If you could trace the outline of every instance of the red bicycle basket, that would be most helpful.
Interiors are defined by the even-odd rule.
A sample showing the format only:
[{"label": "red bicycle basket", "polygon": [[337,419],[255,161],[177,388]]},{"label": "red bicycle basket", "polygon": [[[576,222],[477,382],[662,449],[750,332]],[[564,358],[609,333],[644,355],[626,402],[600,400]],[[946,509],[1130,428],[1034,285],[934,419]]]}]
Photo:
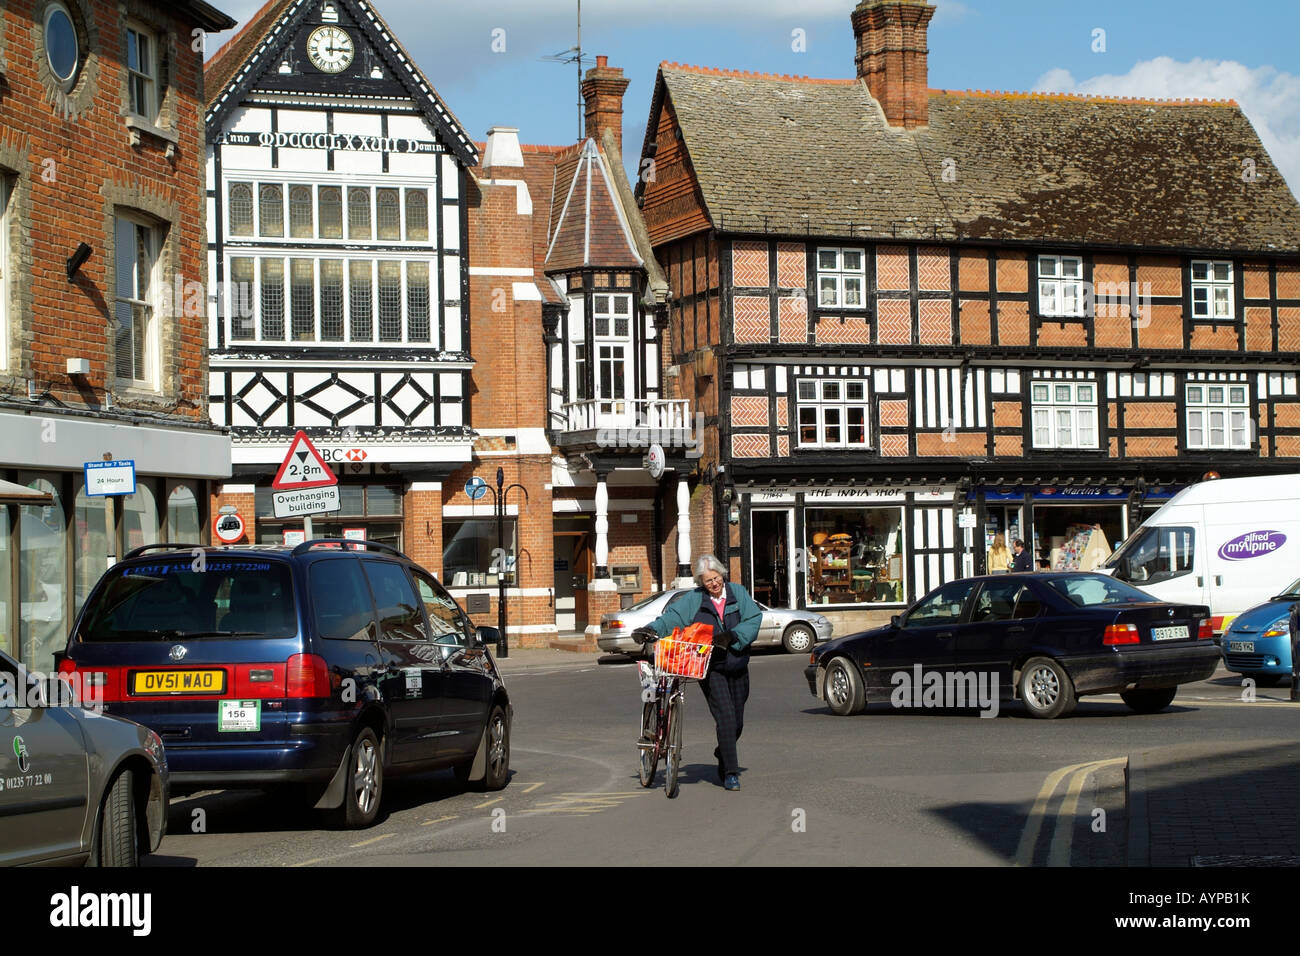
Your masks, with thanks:
[{"label": "red bicycle basket", "polygon": [[660,639],[655,646],[655,669],[664,674],[699,680],[706,674],[712,649],[712,628],[709,624],[690,624],[686,629],[676,628],[671,637]]}]

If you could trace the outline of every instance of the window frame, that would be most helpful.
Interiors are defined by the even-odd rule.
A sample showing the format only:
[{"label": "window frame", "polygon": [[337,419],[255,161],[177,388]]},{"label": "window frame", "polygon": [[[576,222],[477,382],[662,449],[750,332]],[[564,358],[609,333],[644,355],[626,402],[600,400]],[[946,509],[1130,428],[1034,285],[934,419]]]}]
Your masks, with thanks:
[{"label": "window frame", "polygon": [[[159,31],[136,19],[129,19],[125,26],[127,54],[123,63],[127,85],[128,109],[132,116],[150,125],[157,125],[160,117],[162,101],[162,62],[161,51],[162,41]],[[132,49],[139,57],[139,47],[132,39],[144,38],[148,43],[148,66],[152,68],[152,73],[145,73],[129,66]],[[145,90],[146,101],[143,111],[136,99],[136,79],[142,80],[148,84]]]},{"label": "window frame", "polygon": [[[1089,451],[1100,450],[1102,443],[1099,412],[1101,401],[1099,381],[1092,379],[1043,379],[1031,379],[1028,391],[1030,440],[1031,447],[1036,450],[1052,450],[1063,449]],[[1090,413],[1093,438],[1093,444],[1083,444],[1079,438],[1082,413]],[[1061,442],[1060,412],[1067,412],[1069,417],[1070,442]],[[1046,443],[1039,443],[1039,412],[1046,412],[1048,435]],[[1078,390],[1082,387],[1093,388],[1094,399],[1089,403],[1078,398]],[[1048,395],[1047,401],[1037,401],[1033,391],[1038,387],[1047,387]],[[1068,401],[1059,400],[1056,393],[1057,387],[1069,387],[1071,395]]]},{"label": "window frame", "polygon": [[[165,241],[165,226],[140,213],[120,207],[115,209],[113,219],[114,241],[114,314],[120,304],[148,309],[148,322],[145,334],[145,345],[143,359],[146,375],[138,378],[128,378],[119,374],[120,358],[116,352],[116,337],[113,374],[114,381],[132,388],[158,391],[161,343],[159,307],[159,281]],[[133,229],[144,229],[146,233],[152,258],[149,269],[149,287],[146,300],[125,297],[117,286],[117,277],[121,275],[121,256],[123,252],[118,231],[118,222],[129,222],[133,227],[132,237],[134,250],[137,236]],[[132,364],[134,369],[137,357],[132,348]],[[138,262],[131,272],[138,277]]]},{"label": "window frame", "polygon": [[[861,451],[873,450],[871,426],[872,415],[871,382],[866,378],[807,378],[795,379],[793,392],[795,405],[795,428],[798,448]],[[861,410],[862,442],[849,442],[851,410]],[[814,413],[817,441],[805,442],[803,435],[805,409]],[[838,441],[827,441],[827,427],[839,427],[840,437]],[[826,411],[839,411],[838,425],[828,425]],[[801,394],[804,385],[812,385],[816,398],[804,399]],[[861,386],[861,398],[849,398],[850,386]],[[826,397],[827,386],[839,386],[838,397]]]},{"label": "window frame", "polygon": [[[1228,451],[1249,451],[1253,448],[1252,404],[1249,381],[1214,382],[1210,381],[1189,381],[1184,383],[1183,397],[1184,403],[1184,417],[1183,436],[1185,449],[1191,451],[1211,450]],[[1224,443],[1216,444],[1211,441],[1213,429],[1211,416],[1216,412],[1226,415],[1222,427],[1224,434]],[[1244,434],[1244,443],[1234,443],[1232,435],[1235,428],[1232,415],[1239,412],[1242,416],[1241,430]],[[1205,415],[1199,428],[1202,434],[1202,442],[1193,443],[1192,436],[1193,426],[1191,417],[1195,414]],[[1210,398],[1210,389],[1222,388],[1225,394],[1221,401],[1213,402]],[[1231,400],[1232,389],[1241,389],[1245,398],[1240,402]],[[1201,400],[1192,400],[1192,389],[1203,389]]]},{"label": "window frame", "polygon": [[[818,246],[815,251],[815,300],[817,309],[848,309],[856,311],[866,310],[867,304],[867,254],[865,248],[852,246]],[[855,304],[846,302],[846,279],[856,278],[860,280],[859,302]],[[834,279],[834,301],[823,301],[823,282],[825,278]],[[843,255],[847,252],[857,254],[859,258],[859,268],[854,269],[845,268]],[[836,265],[832,268],[822,268],[822,253],[834,253]]]},{"label": "window frame", "polygon": [[[1191,318],[1196,321],[1227,322],[1235,321],[1237,313],[1236,302],[1236,272],[1233,260],[1190,259],[1187,272],[1189,309]],[[1219,289],[1227,289],[1227,312],[1224,316],[1214,314],[1216,299],[1214,292]],[[1206,292],[1206,314],[1197,314],[1197,293],[1200,289]],[[1215,266],[1227,266],[1227,279],[1215,278]],[[1198,280],[1195,275],[1198,264],[1206,267],[1206,278]]]},{"label": "window frame", "polygon": [[[1037,313],[1040,317],[1056,319],[1073,319],[1088,318],[1085,292],[1085,263],[1082,255],[1038,254],[1036,258],[1036,302]],[[1078,285],[1074,311],[1066,310],[1063,305],[1066,301],[1065,288],[1067,284]],[[1055,297],[1052,311],[1045,308],[1043,289],[1046,284],[1054,285]],[[1068,276],[1064,273],[1066,260],[1078,262],[1077,275]],[[1044,273],[1042,265],[1047,261],[1056,264],[1053,273]]]}]

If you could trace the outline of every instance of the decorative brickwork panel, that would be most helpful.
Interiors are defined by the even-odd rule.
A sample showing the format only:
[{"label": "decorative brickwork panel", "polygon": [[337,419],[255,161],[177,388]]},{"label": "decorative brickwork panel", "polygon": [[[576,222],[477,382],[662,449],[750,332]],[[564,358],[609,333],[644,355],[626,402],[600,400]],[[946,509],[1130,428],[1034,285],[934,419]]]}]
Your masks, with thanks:
[{"label": "decorative brickwork panel", "polygon": [[908,435],[881,435],[880,440],[881,455],[885,457],[909,457]]},{"label": "decorative brickwork panel", "polygon": [[736,343],[768,343],[770,339],[770,300],[764,296],[745,296],[737,295],[733,297],[734,309],[734,335]]},{"label": "decorative brickwork panel", "polygon": [[1112,436],[1109,440],[1109,451],[1111,459],[1117,458],[1119,454],[1118,449],[1118,439]]},{"label": "decorative brickwork panel", "polygon": [[1171,430],[1177,427],[1176,405],[1171,402],[1126,402],[1124,414],[1125,429],[1158,429]]},{"label": "decorative brickwork panel", "polygon": [[1087,347],[1087,337],[1086,328],[1080,323],[1064,323],[1047,321],[1039,325],[1038,332],[1038,347],[1057,348],[1055,347],[1082,348]]},{"label": "decorative brickwork panel", "polygon": [[[1279,403],[1274,405],[1274,426],[1282,428],[1300,428],[1300,404],[1294,403]],[[1259,421],[1265,421],[1262,414]]]},{"label": "decorative brickwork panel", "polygon": [[995,401],[993,404],[995,428],[1020,428],[1022,424],[1022,406],[1020,402],[1010,401]]},{"label": "decorative brickwork panel", "polygon": [[906,247],[898,246],[879,246],[876,253],[877,285],[878,290],[887,290],[908,291],[910,287],[910,272],[908,251]]},{"label": "decorative brickwork panel", "polygon": [[906,300],[892,299],[878,299],[878,342],[882,344],[912,344],[910,302]]},{"label": "decorative brickwork panel", "polygon": [[1138,339],[1139,347],[1145,349],[1181,349],[1183,342],[1182,307],[1177,305],[1152,305],[1149,310],[1151,314],[1147,324],[1138,326]]},{"label": "decorative brickwork panel", "polygon": [[777,453],[779,457],[786,458],[790,457],[790,436],[782,434],[777,436]]},{"label": "decorative brickwork panel", "polygon": [[1260,402],[1257,406],[1258,415],[1257,416],[1258,428],[1263,429],[1269,427],[1268,403],[1264,402]]},{"label": "decorative brickwork panel", "polygon": [[1029,345],[1029,325],[1028,302],[1000,302],[998,306],[998,336],[1000,345]]},{"label": "decorative brickwork panel", "polygon": [[909,423],[909,403],[906,399],[899,400],[892,399],[888,400],[881,400],[879,404],[880,427],[906,427]]},{"label": "decorative brickwork panel", "polygon": [[1093,272],[1093,281],[1096,286],[1110,288],[1121,286],[1127,291],[1129,284],[1129,275],[1127,258],[1120,256],[1111,256],[1099,255],[1094,257]]},{"label": "decorative brickwork panel", "polygon": [[766,427],[768,423],[768,399],[764,396],[733,396],[731,402],[731,424],[735,427]]},{"label": "decorative brickwork panel", "polygon": [[1269,284],[1269,270],[1267,262],[1246,262],[1243,268],[1243,289],[1244,297],[1250,299],[1268,299],[1270,295]]},{"label": "decorative brickwork panel", "polygon": [[951,344],[953,339],[952,332],[952,308],[949,300],[924,299],[918,302],[920,340],[922,344]]},{"label": "decorative brickwork panel", "polygon": [[1265,458],[1270,456],[1270,441],[1268,436],[1260,436],[1259,442],[1260,456]]},{"label": "decorative brickwork panel", "polygon": [[[1097,348],[1131,348],[1131,336],[1132,324],[1128,316],[1128,307],[1126,303],[1121,309],[1115,311],[1122,311],[1123,316],[1098,317],[1093,320],[1094,328],[1094,341]],[[1042,343],[1040,329],[1040,344]]]},{"label": "decorative brickwork panel", "polygon": [[736,241],[733,246],[733,284],[737,287],[750,287],[765,288],[769,287],[769,258],[767,242],[757,241]]},{"label": "decorative brickwork panel", "polygon": [[816,344],[870,344],[871,338],[869,322],[862,316],[834,316],[819,318],[816,328]]},{"label": "decorative brickwork panel", "polygon": [[987,255],[984,251],[969,250],[960,250],[958,257],[958,278],[960,290],[968,292],[989,292],[988,260]]},{"label": "decorative brickwork panel", "polygon": [[1021,435],[995,435],[994,442],[994,456],[1010,456],[1023,457],[1023,439]]},{"label": "decorative brickwork panel", "polygon": [[1138,256],[1137,281],[1141,289],[1145,283],[1150,283],[1150,293],[1154,296],[1182,296],[1182,268],[1180,260],[1174,257],[1148,256]]},{"label": "decorative brickwork panel", "polygon": [[1118,402],[1107,402],[1108,407],[1107,414],[1108,428],[1113,429],[1118,428]]},{"label": "decorative brickwork panel", "polygon": [[1028,291],[1028,263],[1027,254],[1021,253],[999,251],[997,261],[996,271],[997,291],[1002,292],[1016,292],[1023,293]]},{"label": "decorative brickwork panel", "polygon": [[1251,351],[1270,351],[1272,345],[1271,312],[1269,308],[1254,307],[1245,309],[1246,341],[1247,349]]},{"label": "decorative brickwork panel", "polygon": [[1275,448],[1274,457],[1300,457],[1300,436],[1276,436],[1274,444]]},{"label": "decorative brickwork panel", "polygon": [[933,432],[917,432],[916,437],[918,457],[977,457],[986,453],[986,439],[983,433],[962,432],[949,434]]},{"label": "decorative brickwork panel", "polygon": [[1300,266],[1288,264],[1279,264],[1277,268],[1277,294],[1279,299],[1300,299]]},{"label": "decorative brickwork panel", "polygon": [[1278,325],[1278,348],[1282,351],[1300,351],[1300,308],[1290,307],[1277,309]]},{"label": "decorative brickwork panel", "polygon": [[950,251],[945,247],[920,247],[918,251],[918,286],[919,290],[949,291],[951,286]]},{"label": "decorative brickwork panel", "polygon": [[783,288],[805,288],[807,284],[807,268],[805,246],[801,243],[778,243],[777,248],[777,285]]},{"label": "decorative brickwork panel", "polygon": [[790,399],[789,396],[778,396],[776,403],[777,421],[777,426],[781,428],[786,428],[789,424],[789,416],[788,412]]},{"label": "decorative brickwork panel", "polygon": [[1177,439],[1172,436],[1128,436],[1125,445],[1127,458],[1148,458],[1175,457],[1177,453]]},{"label": "decorative brickwork panel", "polygon": [[962,300],[960,303],[959,328],[962,345],[991,345],[991,324],[989,314],[989,303],[985,300]]},{"label": "decorative brickwork panel", "polygon": [[767,435],[744,434],[737,434],[732,436],[732,456],[739,458],[765,458],[770,456],[770,443]]},{"label": "decorative brickwork panel", "polygon": [[1238,347],[1238,337],[1235,325],[1220,325],[1216,327],[1208,325],[1196,325],[1192,327],[1191,342],[1191,349],[1199,351],[1204,350],[1235,351]]},{"label": "decorative brickwork panel", "polygon": [[[808,327],[808,301],[806,296],[783,296],[778,301],[778,324],[779,340],[784,343],[806,343]],[[867,325],[864,320],[861,325]]]}]

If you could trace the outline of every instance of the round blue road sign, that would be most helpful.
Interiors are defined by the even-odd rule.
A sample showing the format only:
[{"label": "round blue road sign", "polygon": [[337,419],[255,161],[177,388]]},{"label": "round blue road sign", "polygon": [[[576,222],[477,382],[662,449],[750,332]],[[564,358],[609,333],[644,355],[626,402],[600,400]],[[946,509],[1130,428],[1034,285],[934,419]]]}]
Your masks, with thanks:
[{"label": "round blue road sign", "polygon": [[465,492],[471,499],[476,500],[483,497],[487,491],[487,484],[481,477],[473,476],[465,484],[464,488]]}]

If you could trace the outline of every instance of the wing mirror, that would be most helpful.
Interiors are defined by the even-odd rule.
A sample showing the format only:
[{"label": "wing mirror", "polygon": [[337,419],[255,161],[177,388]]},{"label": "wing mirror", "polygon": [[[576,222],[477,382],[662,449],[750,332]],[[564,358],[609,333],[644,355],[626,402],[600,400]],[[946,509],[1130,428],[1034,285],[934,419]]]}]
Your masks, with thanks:
[{"label": "wing mirror", "polygon": [[902,629],[901,616],[896,614],[890,617],[890,624],[893,629]]},{"label": "wing mirror", "polygon": [[476,640],[479,646],[484,646],[491,645],[495,649],[499,648],[500,636],[500,632],[496,627],[480,626],[476,630]]}]

